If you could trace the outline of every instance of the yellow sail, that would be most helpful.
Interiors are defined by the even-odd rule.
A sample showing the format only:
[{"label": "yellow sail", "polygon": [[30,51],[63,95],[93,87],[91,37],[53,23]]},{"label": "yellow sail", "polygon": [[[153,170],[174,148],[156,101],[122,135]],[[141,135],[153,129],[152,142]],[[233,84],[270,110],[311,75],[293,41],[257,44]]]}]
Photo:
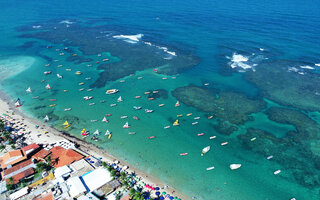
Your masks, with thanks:
[{"label": "yellow sail", "polygon": [[68,126],[69,124],[66,120],[63,124],[64,126]]},{"label": "yellow sail", "polygon": [[112,136],[111,132],[108,137],[109,140]]},{"label": "yellow sail", "polygon": [[80,132],[83,133],[87,131],[84,129]]},{"label": "yellow sail", "polygon": [[179,121],[177,119],[173,124],[173,126],[178,126],[179,125]]}]

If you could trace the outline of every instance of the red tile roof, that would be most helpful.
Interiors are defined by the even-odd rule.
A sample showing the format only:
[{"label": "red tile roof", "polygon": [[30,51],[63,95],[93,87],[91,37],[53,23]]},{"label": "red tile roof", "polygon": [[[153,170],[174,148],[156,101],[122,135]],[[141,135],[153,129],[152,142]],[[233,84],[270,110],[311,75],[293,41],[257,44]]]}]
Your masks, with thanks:
[{"label": "red tile roof", "polygon": [[58,146],[57,146],[50,149],[51,155],[52,164],[53,164],[55,168],[60,167],[71,164],[72,163],[75,161],[82,159],[84,156],[71,149],[67,149],[67,150],[62,147]]},{"label": "red tile roof", "polygon": [[35,143],[34,143],[32,144],[31,144],[22,148],[23,151],[27,151],[31,149],[37,149],[41,147],[37,144]]},{"label": "red tile roof", "polygon": [[[24,160],[28,158],[26,157],[25,153],[21,150],[14,150],[9,152],[8,152],[0,158],[0,164],[3,169],[4,169],[9,165],[13,165],[19,163],[19,162]],[[11,158],[15,157],[19,157],[19,156],[21,157],[16,159],[9,162],[8,162]]]},{"label": "red tile roof", "polygon": [[32,164],[34,162],[30,159],[25,161],[24,161],[16,165],[15,166],[8,169],[4,170],[4,175],[7,175],[20,169],[27,166]]},{"label": "red tile roof", "polygon": [[[27,177],[33,174],[34,174],[34,169],[32,168],[30,168],[14,176],[12,176],[13,180],[14,185],[15,184],[19,183],[19,181],[23,178]],[[10,178],[6,179],[6,183],[9,183],[10,182],[9,179]]]},{"label": "red tile roof", "polygon": [[32,156],[32,158],[39,160],[40,159],[45,159],[51,152],[47,150],[43,149],[41,149],[41,150]]},{"label": "red tile roof", "polygon": [[51,191],[50,193],[46,194],[40,196],[35,198],[35,200],[54,200],[54,197]]}]

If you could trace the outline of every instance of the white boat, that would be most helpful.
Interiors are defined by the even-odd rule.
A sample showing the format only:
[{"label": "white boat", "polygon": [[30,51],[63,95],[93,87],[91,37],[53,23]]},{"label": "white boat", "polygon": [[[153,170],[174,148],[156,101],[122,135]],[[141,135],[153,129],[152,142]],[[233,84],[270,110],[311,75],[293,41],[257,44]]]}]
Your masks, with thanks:
[{"label": "white boat", "polygon": [[89,80],[91,79],[91,77],[87,77],[84,79]]},{"label": "white boat", "polygon": [[233,170],[240,168],[242,165],[240,164],[230,164],[230,169]]},{"label": "white boat", "polygon": [[22,104],[20,99],[19,97],[15,103],[15,106],[16,108],[22,106]]},{"label": "white boat", "polygon": [[51,74],[51,71],[45,71],[44,74],[45,75]]},{"label": "white boat", "polygon": [[28,87],[28,90],[27,88],[26,92],[31,93],[32,92],[30,87]]},{"label": "white boat", "polygon": [[89,120],[92,122],[96,122],[98,120]]},{"label": "white boat", "polygon": [[229,142],[224,142],[220,144],[223,146],[229,144],[227,143]]},{"label": "white boat", "polygon": [[117,102],[122,102],[123,101],[121,95],[117,100]]},{"label": "white boat", "polygon": [[89,106],[95,105],[95,103],[90,103]]},{"label": "white boat", "polygon": [[49,121],[49,117],[46,115],[44,118],[45,123],[46,122]]},{"label": "white boat", "polygon": [[88,89],[87,88],[87,92],[89,92],[93,90],[92,88]]},{"label": "white boat", "polygon": [[194,125],[198,124],[198,122],[193,122],[192,125]]},{"label": "white boat", "polygon": [[113,94],[119,92],[119,90],[117,89],[109,89],[111,90],[107,90],[106,93],[107,94]]},{"label": "white boat", "polygon": [[206,146],[208,147],[203,148],[201,156],[202,156],[210,150],[210,146]]},{"label": "white boat", "polygon": [[152,113],[154,111],[150,109],[145,109],[145,112],[148,113]]},{"label": "white boat", "polygon": [[212,136],[208,139],[212,139],[216,138],[216,136]]},{"label": "white boat", "polygon": [[105,116],[102,120],[102,122],[109,122],[106,118]]},{"label": "white boat", "polygon": [[200,119],[200,117],[194,117],[195,121],[196,120]]},{"label": "white boat", "polygon": [[86,96],[82,98],[85,100],[89,100],[93,98],[93,96]]},{"label": "white boat", "polygon": [[51,89],[50,85],[48,83],[45,88],[48,90]]},{"label": "white boat", "polygon": [[272,154],[271,156],[268,156],[267,159],[269,160],[273,158]]},{"label": "white boat", "polygon": [[210,167],[206,168],[207,171],[211,170],[215,168],[213,165],[212,167]]},{"label": "white boat", "polygon": [[143,107],[139,106],[134,106],[132,107],[136,110],[139,110]]},{"label": "white boat", "polygon": [[281,171],[282,170],[278,170],[274,172],[275,175],[279,174]]},{"label": "white boat", "polygon": [[119,118],[124,119],[128,117],[129,116],[122,116]]},{"label": "white boat", "polygon": [[124,128],[129,128],[130,127],[127,121],[123,127]]},{"label": "white boat", "polygon": [[82,91],[86,88],[82,88],[80,89],[78,90],[81,91]]},{"label": "white boat", "polygon": [[136,132],[130,132],[127,134],[132,135],[136,134]]},{"label": "white boat", "polygon": [[110,104],[111,107],[113,107],[117,105],[118,104]]},{"label": "white boat", "polygon": [[63,110],[65,111],[69,111],[73,108],[67,108],[65,109]]},{"label": "white boat", "polygon": [[61,79],[64,78],[59,74],[57,74],[57,77]]},{"label": "white boat", "polygon": [[98,132],[98,128],[93,134],[94,135],[100,135],[99,130]]},{"label": "white boat", "polygon": [[108,129],[105,134],[106,135],[110,135],[110,131]]},{"label": "white boat", "polygon": [[170,126],[165,126],[164,129],[166,129],[170,128]]}]

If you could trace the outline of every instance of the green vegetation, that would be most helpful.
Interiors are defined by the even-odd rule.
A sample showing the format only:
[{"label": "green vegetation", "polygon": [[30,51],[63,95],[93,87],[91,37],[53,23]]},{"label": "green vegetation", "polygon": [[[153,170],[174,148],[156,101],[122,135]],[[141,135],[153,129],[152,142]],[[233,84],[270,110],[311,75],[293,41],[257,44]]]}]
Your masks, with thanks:
[{"label": "green vegetation", "polygon": [[44,171],[48,171],[52,169],[50,168],[52,168],[50,164],[43,162],[39,162],[41,163],[37,163],[36,166],[36,170],[39,174],[40,173]]},{"label": "green vegetation", "polygon": [[11,190],[15,189],[16,186],[15,186],[13,177],[10,177],[8,180],[8,182],[6,186],[6,187],[8,191]]}]

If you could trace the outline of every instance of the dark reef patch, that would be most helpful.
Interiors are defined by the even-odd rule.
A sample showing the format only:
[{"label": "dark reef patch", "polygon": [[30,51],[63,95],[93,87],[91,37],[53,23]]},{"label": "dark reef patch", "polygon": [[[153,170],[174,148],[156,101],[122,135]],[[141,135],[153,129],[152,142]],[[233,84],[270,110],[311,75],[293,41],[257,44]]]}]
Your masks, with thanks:
[{"label": "dark reef patch", "polygon": [[[96,55],[103,52],[111,52],[112,56],[117,57],[119,61],[100,64],[98,67],[99,70],[104,70],[99,74],[99,78],[90,87],[105,87],[106,82],[116,80],[145,69],[158,67],[158,73],[170,75],[180,73],[198,64],[200,59],[187,50],[182,50],[175,48],[173,48],[177,55],[175,56],[169,54],[156,46],[150,46],[140,42],[136,44],[131,44],[119,39],[112,38],[112,36],[120,33],[110,32],[110,26],[91,26],[89,27],[80,25],[80,23],[73,24],[69,27],[58,23],[48,22],[48,25],[42,27],[41,32],[29,32],[21,35],[20,37],[27,38],[34,38],[47,41],[53,44],[62,44],[65,46],[72,46],[77,47],[85,56],[77,62],[91,62],[84,57],[87,55]],[[67,58],[73,61],[77,58]]]},{"label": "dark reef patch", "polygon": [[[148,98],[153,98],[155,99],[160,98],[167,99],[168,97],[168,91],[164,89],[157,89],[156,90],[152,90],[148,91],[150,92],[147,97]],[[159,91],[156,93],[152,92],[154,91]]]},{"label": "dark reef patch", "polygon": [[[261,64],[257,67],[255,72],[251,71],[247,71],[245,74],[245,78],[249,81],[254,84],[259,88],[261,92],[264,97],[283,105],[310,111],[320,111],[320,106],[319,102],[320,98],[319,93],[320,78],[319,75],[308,72],[303,71],[300,67],[299,63],[291,61],[282,60],[278,61],[272,61]],[[303,75],[293,71],[298,70],[304,73]],[[291,73],[287,71],[291,69]]]},{"label": "dark reef patch", "polygon": [[191,86],[176,88],[171,94],[180,101],[187,105],[192,106],[202,111],[210,113],[215,113],[216,117],[222,120],[227,121],[233,124],[242,124],[251,119],[249,115],[260,111],[265,108],[266,104],[263,100],[259,99],[248,99],[245,95],[238,93],[230,91],[226,91],[216,92],[200,87],[191,85]]}]

